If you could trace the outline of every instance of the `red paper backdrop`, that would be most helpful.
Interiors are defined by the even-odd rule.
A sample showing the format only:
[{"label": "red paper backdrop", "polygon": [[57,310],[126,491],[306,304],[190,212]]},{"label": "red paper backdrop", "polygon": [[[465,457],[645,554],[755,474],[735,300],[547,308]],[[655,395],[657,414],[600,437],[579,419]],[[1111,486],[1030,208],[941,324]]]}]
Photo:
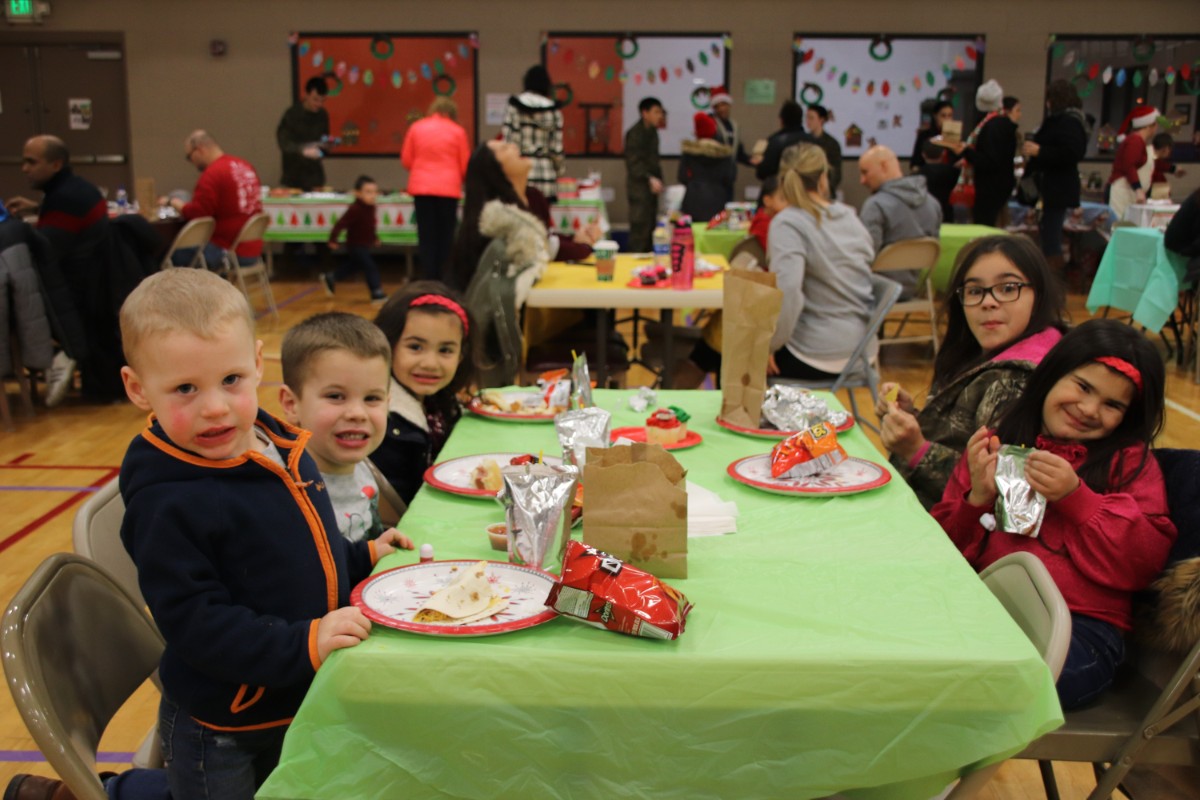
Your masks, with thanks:
[{"label": "red paper backdrop", "polygon": [[[473,34],[461,33],[418,36],[399,34],[340,34],[300,33],[291,47],[295,98],[302,97],[304,84],[313,77],[332,73],[326,107],[330,116],[330,135],[344,140],[330,155],[399,155],[408,126],[422,117],[435,96],[435,85],[446,86],[446,80],[434,81],[441,74],[454,80],[454,92],[448,96],[457,104],[458,120],[473,143],[476,137],[476,40]],[[371,51],[377,36],[384,37],[394,46],[391,54],[382,60]],[[375,49],[385,53],[387,47],[381,39]],[[396,72],[401,80],[398,88],[393,84]],[[367,85],[367,71],[371,71],[371,84]]]},{"label": "red paper backdrop", "polygon": [[[623,84],[616,77],[623,68],[623,61],[616,51],[617,36],[594,37],[552,37],[547,43],[543,60],[555,84],[569,84],[574,95],[571,104],[563,109],[564,123],[564,153],[571,155],[585,153],[586,127],[585,112],[580,103],[612,104],[608,114],[608,148],[610,153],[619,154],[623,152]],[[589,68],[594,62],[600,69],[596,79],[589,78]],[[611,80],[605,78],[606,71],[612,69],[614,76]]]}]

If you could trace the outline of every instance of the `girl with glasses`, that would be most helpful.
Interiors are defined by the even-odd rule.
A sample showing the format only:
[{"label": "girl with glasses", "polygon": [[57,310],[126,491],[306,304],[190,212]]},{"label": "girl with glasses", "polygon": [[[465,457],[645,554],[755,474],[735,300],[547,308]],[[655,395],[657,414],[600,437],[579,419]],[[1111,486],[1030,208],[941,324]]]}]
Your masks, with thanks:
[{"label": "girl with glasses", "polygon": [[[966,250],[952,280],[943,314],[948,323],[945,338],[935,360],[933,380],[924,408],[918,409],[912,393],[893,383],[883,383],[875,411],[881,416],[881,440],[891,454],[891,461],[927,509],[939,500],[952,471],[972,434],[983,425],[991,424],[1001,410],[1020,395],[1032,371],[1064,332],[1065,298],[1057,276],[1052,273],[1038,248],[1025,237],[1004,235],[979,239]],[[886,398],[894,388],[897,394],[891,403]]]}]

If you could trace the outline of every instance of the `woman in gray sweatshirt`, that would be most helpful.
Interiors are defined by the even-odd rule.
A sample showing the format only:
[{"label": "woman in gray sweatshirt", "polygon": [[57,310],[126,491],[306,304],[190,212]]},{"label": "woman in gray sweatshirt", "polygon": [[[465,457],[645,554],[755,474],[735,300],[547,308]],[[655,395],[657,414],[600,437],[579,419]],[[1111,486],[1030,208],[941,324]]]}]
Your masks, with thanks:
[{"label": "woman in gray sweatshirt", "polygon": [[769,374],[798,379],[833,379],[844,369],[852,351],[865,334],[873,304],[870,267],[875,255],[871,236],[850,206],[828,200],[828,164],[824,152],[816,145],[802,143],[797,163],[781,175],[781,187],[789,205],[774,216],[768,233],[770,267],[784,296],[782,308],[771,344]]}]

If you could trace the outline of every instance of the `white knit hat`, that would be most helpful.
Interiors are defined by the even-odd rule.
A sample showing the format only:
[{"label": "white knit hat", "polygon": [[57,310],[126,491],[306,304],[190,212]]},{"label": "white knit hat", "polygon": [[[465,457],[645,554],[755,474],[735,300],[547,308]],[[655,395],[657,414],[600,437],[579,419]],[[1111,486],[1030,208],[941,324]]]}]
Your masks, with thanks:
[{"label": "white knit hat", "polygon": [[1003,90],[998,82],[992,79],[981,85],[977,91],[976,96],[976,103],[977,109],[983,112],[988,112],[1000,110],[1003,99]]}]

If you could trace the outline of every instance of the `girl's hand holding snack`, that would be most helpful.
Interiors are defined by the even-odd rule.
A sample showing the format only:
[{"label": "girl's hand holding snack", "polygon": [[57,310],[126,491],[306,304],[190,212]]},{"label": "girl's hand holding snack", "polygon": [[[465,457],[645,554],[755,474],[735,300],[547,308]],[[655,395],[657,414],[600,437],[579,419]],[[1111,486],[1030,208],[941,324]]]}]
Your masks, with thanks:
[{"label": "girl's hand holding snack", "polygon": [[378,557],[382,558],[399,550],[414,550],[415,546],[412,540],[395,528],[388,528],[375,541],[375,549]]},{"label": "girl's hand holding snack", "polygon": [[372,624],[357,606],[350,606],[334,610],[320,619],[317,631],[317,646],[319,659],[323,663],[334,650],[357,645],[369,635]]},{"label": "girl's hand holding snack", "polygon": [[971,480],[971,488],[967,500],[971,505],[979,507],[992,506],[998,496],[995,481],[996,466],[1000,445],[998,437],[992,435],[986,427],[981,427],[968,440],[966,452]]},{"label": "girl's hand holding snack", "polygon": [[879,387],[879,397],[876,403],[875,410],[877,415],[882,417],[890,411],[893,405],[911,415],[916,415],[916,410],[912,395],[904,389],[898,383],[886,382]]},{"label": "girl's hand holding snack", "polygon": [[1051,503],[1062,499],[1074,491],[1080,484],[1079,476],[1067,461],[1058,455],[1046,451],[1038,450],[1030,454],[1026,462],[1025,475],[1031,487],[1042,495]]}]

